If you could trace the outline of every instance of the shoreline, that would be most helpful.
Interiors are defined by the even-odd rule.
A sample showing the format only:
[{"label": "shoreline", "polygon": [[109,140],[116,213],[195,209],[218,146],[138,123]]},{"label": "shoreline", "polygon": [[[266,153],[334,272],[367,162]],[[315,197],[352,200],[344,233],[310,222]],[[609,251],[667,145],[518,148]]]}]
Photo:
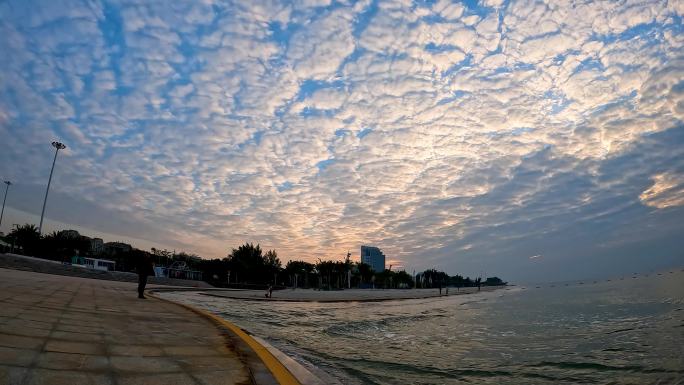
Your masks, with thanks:
[{"label": "shoreline", "polygon": [[[374,302],[417,299],[428,299],[473,294],[480,292],[489,292],[499,290],[511,290],[509,285],[500,286],[483,286],[479,292],[476,287],[461,288],[457,291],[451,287],[447,296],[445,288],[439,295],[439,289],[349,289],[330,291],[325,291],[309,289],[286,289],[274,291],[271,298],[265,297],[265,291],[261,290],[227,289],[185,289],[179,291],[193,291],[205,296],[250,301],[295,302],[332,303],[357,302]],[[173,289],[155,288],[155,292],[178,291]]]}]

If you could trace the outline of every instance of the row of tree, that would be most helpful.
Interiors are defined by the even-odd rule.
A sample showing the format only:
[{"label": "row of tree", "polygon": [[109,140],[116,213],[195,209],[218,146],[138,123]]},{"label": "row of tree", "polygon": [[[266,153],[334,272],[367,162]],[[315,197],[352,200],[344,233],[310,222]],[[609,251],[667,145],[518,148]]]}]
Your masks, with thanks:
[{"label": "row of tree", "polygon": [[314,263],[298,260],[290,260],[283,268],[275,250],[263,252],[259,245],[248,243],[232,251],[225,259],[203,260],[199,267],[210,282],[217,286],[253,284],[308,288],[317,288],[327,290],[350,288],[433,288],[452,286],[457,287],[471,287],[484,285],[502,285],[506,283],[496,277],[489,278],[484,282],[479,278],[473,279],[459,275],[450,276],[444,272],[430,269],[413,276],[405,271],[392,271],[387,269],[377,272],[372,269],[370,265],[351,261],[348,255],[345,260],[319,260]]},{"label": "row of tree", "polygon": [[[463,287],[483,285],[480,278],[473,279],[459,275],[450,276],[444,272],[432,269],[413,275],[403,271],[373,271],[370,265],[351,261],[349,254],[345,260],[319,260],[314,263],[298,260],[288,261],[284,268],[275,250],[262,250],[259,244],[247,243],[231,251],[227,257],[220,259],[202,259],[193,254],[172,252],[168,250],[152,248],[150,252],[133,248],[121,250],[108,254],[106,258],[116,261],[116,270],[133,271],[141,258],[151,258],[157,265],[168,266],[177,261],[185,262],[186,268],[202,272],[205,280],[217,286],[271,285],[304,288],[317,288],[327,290],[350,288],[433,288],[450,286]],[[67,262],[75,254],[83,256],[88,255],[91,245],[87,237],[72,236],[70,232],[56,232],[41,236],[35,226],[27,224],[14,229],[6,238],[21,248],[24,254]],[[495,277],[490,277],[483,284],[500,285],[506,283]]]},{"label": "row of tree", "polygon": [[67,232],[54,232],[41,236],[36,226],[31,224],[15,227],[5,239],[13,244],[26,255],[35,256],[50,256],[50,259],[59,260],[69,257],[78,252],[84,255],[89,251],[91,246],[89,241],[82,237],[76,237],[72,236]]},{"label": "row of tree", "polygon": [[6,243],[12,245],[5,250],[46,259],[69,263],[74,256],[104,258],[116,262],[116,270],[134,272],[140,259],[146,256],[159,265],[167,266],[177,260],[195,260],[200,258],[195,255],[182,252],[178,253],[152,248],[150,252],[130,247],[104,254],[97,254],[93,252],[90,238],[79,235],[75,232],[69,231],[56,231],[47,234],[41,235],[34,224],[26,224],[14,228],[4,239]]}]

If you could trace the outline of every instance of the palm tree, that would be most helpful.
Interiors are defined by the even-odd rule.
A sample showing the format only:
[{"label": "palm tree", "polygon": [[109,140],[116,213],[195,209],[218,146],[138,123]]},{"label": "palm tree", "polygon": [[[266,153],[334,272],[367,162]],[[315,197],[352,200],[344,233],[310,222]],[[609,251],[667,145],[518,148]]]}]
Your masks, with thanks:
[{"label": "palm tree", "polygon": [[359,272],[360,278],[360,282],[361,286],[364,282],[369,282],[371,278],[373,275],[373,270],[371,266],[367,264],[363,263],[358,263],[357,267]]},{"label": "palm tree", "polygon": [[274,250],[268,250],[264,256],[263,256],[265,271],[269,278],[273,275],[274,279],[273,285],[277,285],[276,278],[281,269],[281,262],[277,255],[277,252]]},{"label": "palm tree", "polygon": [[336,262],[332,261],[323,261],[320,258],[316,264],[316,271],[318,272],[321,281],[320,288],[322,288],[323,278],[327,278],[325,287],[328,289],[332,289],[332,278],[333,274],[336,270]]},{"label": "palm tree", "polygon": [[24,254],[31,255],[35,255],[39,251],[41,238],[37,227],[32,224],[25,224],[25,225],[17,227],[11,231],[9,235],[15,242],[19,246],[23,249]]},{"label": "palm tree", "polygon": [[[291,260],[286,265],[285,270],[285,274],[290,277],[292,284],[297,287],[299,286],[299,277],[304,277],[304,287],[308,287],[308,278],[310,273],[311,275],[314,271],[314,265],[305,261],[301,261]],[[295,279],[294,277],[298,277]]]}]

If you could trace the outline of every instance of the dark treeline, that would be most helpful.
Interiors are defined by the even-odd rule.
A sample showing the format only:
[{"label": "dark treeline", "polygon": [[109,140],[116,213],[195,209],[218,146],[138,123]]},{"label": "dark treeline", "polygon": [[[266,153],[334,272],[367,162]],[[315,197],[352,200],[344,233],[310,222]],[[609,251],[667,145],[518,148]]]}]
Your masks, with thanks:
[{"label": "dark treeline", "polygon": [[203,259],[194,254],[152,248],[150,252],[134,248],[129,245],[118,242],[105,243],[105,248],[98,250],[93,248],[92,239],[71,231],[55,232],[41,236],[34,225],[27,224],[15,228],[4,240],[19,247],[14,251],[29,255],[68,263],[74,255],[112,260],[116,262],[116,270],[134,272],[140,258],[149,257],[159,266],[169,266],[176,262],[182,262],[187,269],[201,272],[204,280],[216,286],[247,287],[264,287],[270,285],[281,287],[316,288],[324,290],[332,290],[350,288],[410,288],[469,287],[484,285],[505,285],[503,281],[496,277],[490,277],[483,281],[459,275],[450,276],[444,272],[432,269],[419,273],[414,276],[404,271],[393,271],[386,269],[377,273],[367,264],[351,261],[348,255],[345,260],[319,260],[314,263],[293,259],[283,266],[275,250],[262,250],[259,244],[247,243],[231,251],[224,259]]},{"label": "dark treeline", "polygon": [[473,279],[459,275],[450,276],[444,272],[434,269],[430,269],[416,275],[416,286],[419,288],[426,288],[445,287],[449,286],[454,287],[469,287],[492,286],[497,286],[506,285],[507,283],[497,277],[488,277],[483,282],[480,277]]},{"label": "dark treeline", "polygon": [[40,235],[36,226],[31,224],[26,224],[14,228],[4,239],[5,243],[14,246],[5,246],[3,251],[8,252],[12,250],[16,253],[61,262],[70,262],[73,256],[88,257],[111,260],[116,262],[116,271],[134,272],[141,258],[148,257],[158,265],[167,266],[176,261],[184,261],[189,265],[201,259],[196,255],[183,252],[178,253],[152,248],[150,252],[138,249],[124,243],[116,242],[102,243],[100,248],[94,249],[92,241],[93,239],[79,234],[73,230],[61,231]]},{"label": "dark treeline", "polygon": [[460,275],[450,276],[446,273],[431,269],[413,276],[405,271],[393,271],[386,269],[380,272],[374,271],[370,265],[351,261],[349,256],[344,260],[319,260],[314,263],[293,259],[283,266],[275,250],[263,251],[258,244],[247,243],[235,249],[224,259],[202,260],[198,266],[204,274],[205,280],[217,286],[243,287],[273,285],[281,287],[316,288],[324,290],[333,290],[349,288],[378,288],[382,289],[413,288],[434,288],[450,286],[457,287],[471,287],[485,285],[506,285],[503,281],[495,276],[486,280],[465,278]]},{"label": "dark treeline", "polygon": [[225,258],[202,261],[202,270],[205,275],[205,280],[217,286],[228,286],[273,285],[283,287],[316,288],[327,290],[360,287],[394,288],[403,287],[412,287],[412,276],[405,272],[392,272],[388,270],[379,273],[373,272],[369,265],[351,262],[348,257],[345,261],[324,260],[320,259],[314,263],[298,260],[292,260],[283,266],[275,250],[263,251],[260,246],[247,243],[235,249]]}]

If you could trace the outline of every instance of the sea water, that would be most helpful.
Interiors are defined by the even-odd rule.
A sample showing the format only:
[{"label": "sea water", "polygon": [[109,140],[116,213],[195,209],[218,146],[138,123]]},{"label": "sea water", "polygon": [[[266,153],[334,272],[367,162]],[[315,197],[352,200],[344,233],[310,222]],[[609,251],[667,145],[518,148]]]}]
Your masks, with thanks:
[{"label": "sea water", "polygon": [[206,296],[199,293],[165,293],[165,297],[207,309],[259,336],[313,370],[327,382],[350,384],[565,384],[587,383],[606,384],[684,384],[684,273],[680,269],[658,273],[621,277],[609,280],[509,287],[491,292],[426,299],[377,302],[322,303],[302,302],[247,301]]}]

